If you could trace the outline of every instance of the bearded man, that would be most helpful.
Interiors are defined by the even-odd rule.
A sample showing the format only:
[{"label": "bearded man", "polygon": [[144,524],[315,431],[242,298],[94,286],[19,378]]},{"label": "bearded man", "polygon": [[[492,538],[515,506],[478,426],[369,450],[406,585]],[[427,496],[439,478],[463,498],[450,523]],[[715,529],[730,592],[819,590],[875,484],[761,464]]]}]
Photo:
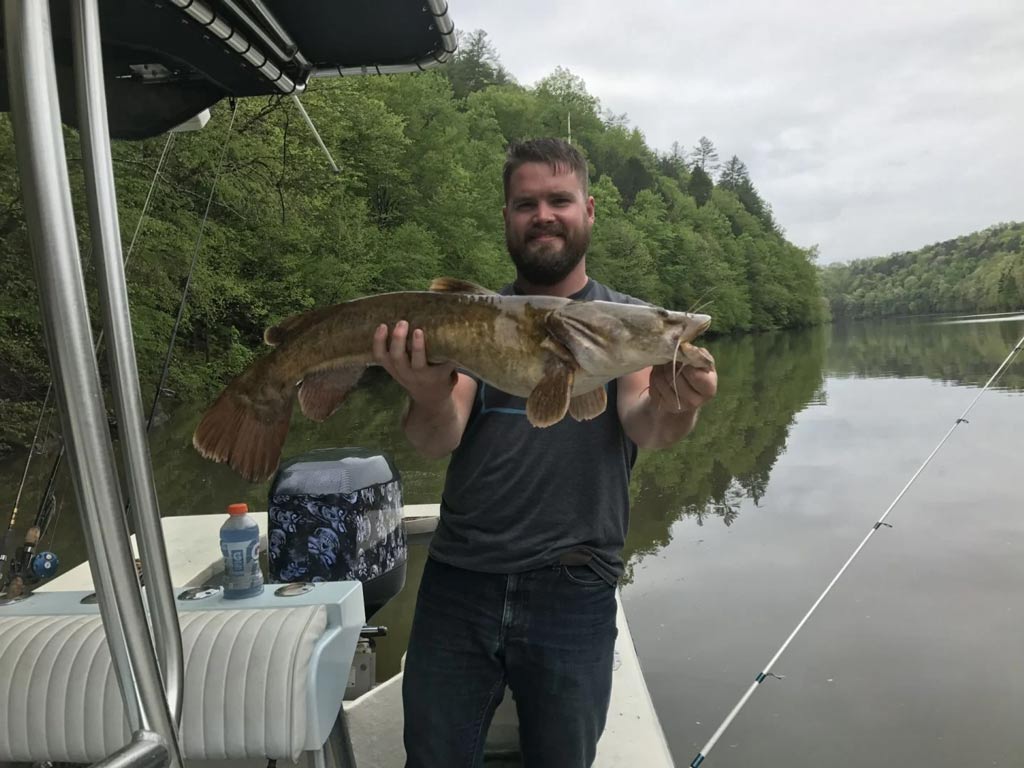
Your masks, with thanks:
[{"label": "bearded man", "polygon": [[[563,420],[543,430],[529,425],[524,399],[497,390],[451,365],[427,365],[423,332],[406,323],[378,327],[374,340],[375,359],[408,391],[410,402],[402,427],[417,451],[435,459],[450,454],[438,528],[433,536],[418,595],[403,682],[407,768],[448,768],[480,766],[489,722],[508,687],[518,710],[522,761],[527,768],[586,768],[593,763],[609,706],[616,625],[615,588],[624,568],[621,556],[628,525],[630,473],[639,450],[671,446],[694,428],[700,408],[717,393],[716,371],[684,366],[674,386],[671,363],[625,375],[607,384],[608,409],[590,421]],[[572,144],[556,139],[537,139],[510,146],[504,170],[506,244],[518,277],[499,292],[642,304],[587,277],[586,257],[596,212],[585,159]]]}]

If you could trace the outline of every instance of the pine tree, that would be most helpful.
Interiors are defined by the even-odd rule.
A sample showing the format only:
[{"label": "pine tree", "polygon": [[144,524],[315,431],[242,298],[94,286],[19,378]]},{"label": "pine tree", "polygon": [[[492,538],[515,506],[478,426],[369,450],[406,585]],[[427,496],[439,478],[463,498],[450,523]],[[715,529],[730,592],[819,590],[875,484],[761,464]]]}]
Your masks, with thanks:
[{"label": "pine tree", "polygon": [[709,176],[713,175],[718,168],[719,164],[719,160],[717,152],[712,142],[706,136],[702,136],[699,141],[698,145],[695,146],[691,155],[694,166],[699,168]]}]

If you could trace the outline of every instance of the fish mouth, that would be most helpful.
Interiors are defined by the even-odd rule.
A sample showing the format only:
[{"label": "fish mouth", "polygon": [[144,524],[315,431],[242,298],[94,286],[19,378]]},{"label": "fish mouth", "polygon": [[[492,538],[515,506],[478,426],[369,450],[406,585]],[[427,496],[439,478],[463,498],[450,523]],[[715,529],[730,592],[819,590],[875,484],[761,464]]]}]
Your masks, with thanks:
[{"label": "fish mouth", "polygon": [[678,343],[690,342],[703,334],[711,325],[712,319],[709,315],[699,314],[690,314],[684,330],[679,334]]}]

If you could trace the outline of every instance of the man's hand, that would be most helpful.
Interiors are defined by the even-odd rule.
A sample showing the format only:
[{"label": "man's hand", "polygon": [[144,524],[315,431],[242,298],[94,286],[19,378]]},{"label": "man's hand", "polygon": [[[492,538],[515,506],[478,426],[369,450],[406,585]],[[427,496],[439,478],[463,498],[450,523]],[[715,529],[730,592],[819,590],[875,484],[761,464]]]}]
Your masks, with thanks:
[{"label": "man's hand", "polygon": [[673,371],[673,363],[648,368],[619,378],[617,411],[627,435],[641,448],[650,449],[665,448],[675,443],[691,431],[696,423],[699,408],[716,395],[718,380],[713,358],[705,349],[692,348],[693,360],[701,366],[684,363]]},{"label": "man's hand", "polygon": [[383,324],[376,329],[373,340],[373,354],[375,359],[408,393],[413,402],[428,407],[439,404],[449,398],[455,385],[457,377],[454,364],[448,363],[434,365],[428,364],[425,349],[425,339],[423,331],[419,329],[413,331],[411,343],[407,345],[410,325],[404,320],[396,323],[388,344],[388,326]]},{"label": "man's hand", "polygon": [[424,332],[420,329],[414,330],[409,344],[409,323],[399,320],[389,338],[387,324],[376,328],[372,344],[374,359],[409,393],[409,406],[402,419],[402,428],[410,442],[424,457],[435,459],[448,455],[458,445],[468,420],[476,392],[476,383],[472,378],[456,373],[454,362],[432,365],[427,362]]},{"label": "man's hand", "polygon": [[710,367],[704,369],[685,364],[673,371],[674,363],[667,363],[653,367],[650,374],[650,387],[649,394],[652,402],[659,412],[678,413],[696,410],[713,398],[717,391],[717,373],[714,367],[714,358],[705,350],[701,350],[702,356],[706,357]]}]

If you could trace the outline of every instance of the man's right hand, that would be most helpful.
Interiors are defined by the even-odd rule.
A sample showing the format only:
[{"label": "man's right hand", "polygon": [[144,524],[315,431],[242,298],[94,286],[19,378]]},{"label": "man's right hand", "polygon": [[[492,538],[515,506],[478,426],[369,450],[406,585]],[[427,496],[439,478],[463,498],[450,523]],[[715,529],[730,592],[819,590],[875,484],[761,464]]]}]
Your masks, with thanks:
[{"label": "man's right hand", "polygon": [[382,324],[375,330],[372,347],[374,358],[408,393],[413,402],[427,408],[438,405],[450,397],[457,379],[454,363],[432,364],[427,363],[424,332],[420,329],[415,329],[412,334],[411,344],[408,343],[409,323],[403,320],[396,323],[389,340],[388,325]]}]

